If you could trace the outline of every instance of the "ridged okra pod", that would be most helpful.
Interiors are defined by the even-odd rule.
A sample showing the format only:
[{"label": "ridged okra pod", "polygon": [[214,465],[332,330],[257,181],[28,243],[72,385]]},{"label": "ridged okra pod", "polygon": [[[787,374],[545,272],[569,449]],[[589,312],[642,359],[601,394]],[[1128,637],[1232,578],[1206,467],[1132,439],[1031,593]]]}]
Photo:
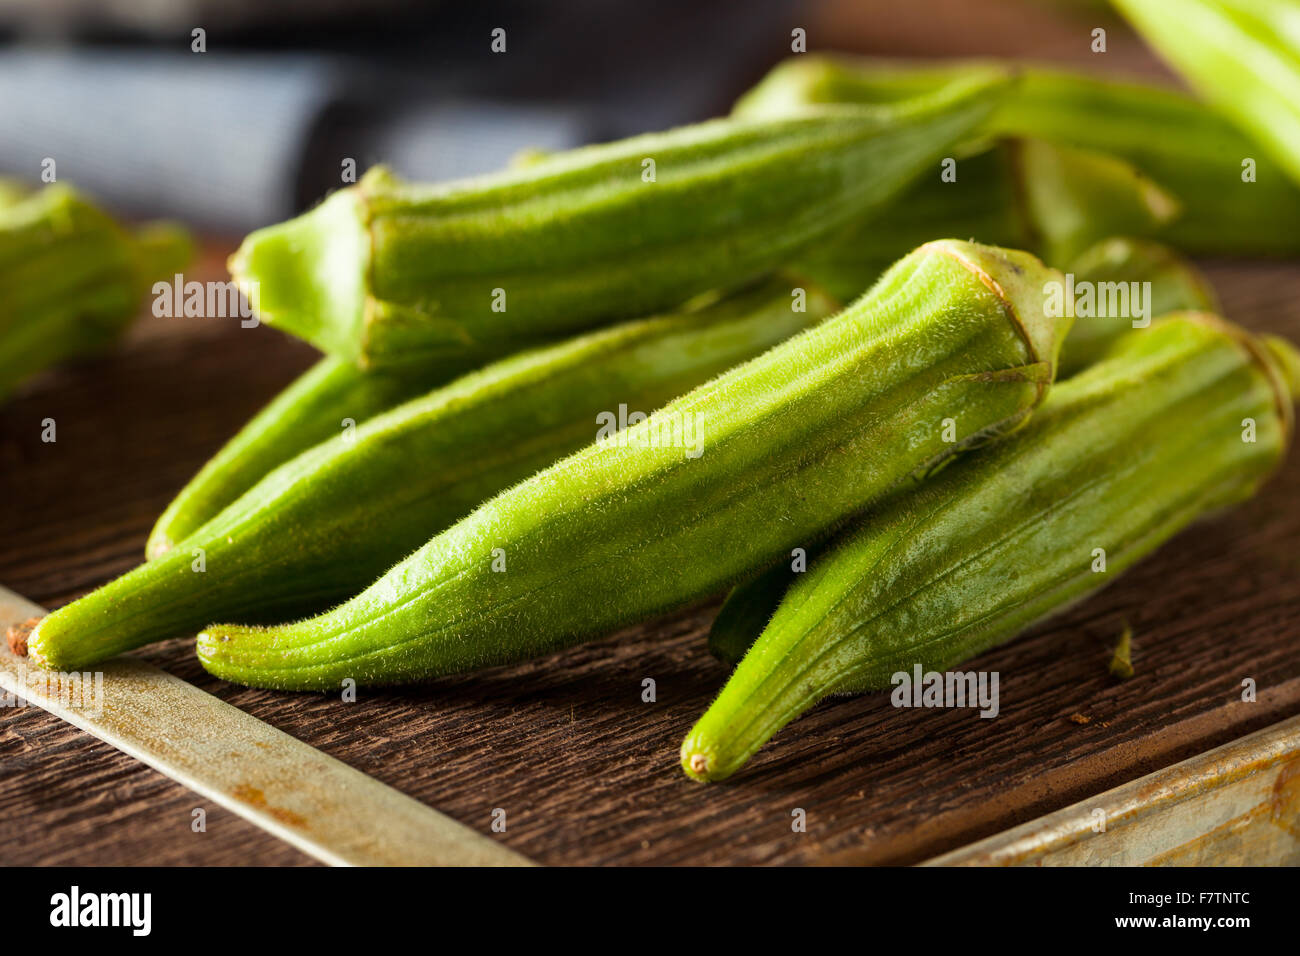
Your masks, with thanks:
[{"label": "ridged okra pod", "polygon": [[276,468],[318,444],[453,379],[466,369],[459,363],[437,363],[389,373],[361,371],[349,360],[326,356],[301,375],[240,429],[200,470],[167,506],[151,531],[146,544],[146,557],[159,557],[205,524]]},{"label": "ridged okra pod", "polygon": [[[1157,237],[1194,254],[1289,255],[1300,251],[1300,232],[1292,227],[1300,218],[1300,187],[1288,177],[1283,160],[1261,154],[1256,142],[1213,108],[1184,93],[1143,83],[1100,78],[1086,73],[1025,64],[1017,67],[1017,80],[981,132],[995,136],[1030,137],[1114,155],[1135,166],[1181,202],[1181,214],[1160,230]],[[812,104],[841,103],[879,104],[919,95],[952,82],[967,71],[988,69],[985,61],[955,61],[939,66],[915,61],[802,55],[779,65],[736,105],[733,116],[779,116]],[[1249,158],[1257,161],[1248,178],[1242,163]],[[1178,32],[1183,28],[1176,15],[1168,29]]]},{"label": "ridged okra pod", "polygon": [[[1175,311],[1215,312],[1218,308],[1217,298],[1201,271],[1167,247],[1150,241],[1115,238],[1098,243],[1068,268],[1076,288],[1091,286],[1094,294],[1086,314],[1076,314],[1059,356],[1057,381],[1074,374],[1099,360],[1114,342],[1139,324]],[[822,545],[814,544],[783,560],[731,591],[711,625],[708,641],[711,653],[729,665],[736,664],[762,631],[800,571],[795,566],[805,567]],[[1122,298],[1107,290],[1107,283],[1123,284],[1122,301],[1129,308],[1113,309],[1109,300]],[[1145,318],[1137,320],[1131,308],[1140,295]],[[1098,309],[1098,301],[1107,303]]]},{"label": "ridged okra pod", "polygon": [[634,321],[502,360],[330,438],[278,468],[168,552],[45,618],[28,640],[29,653],[39,662],[70,670],[157,639],[189,633],[223,616],[272,621],[319,610],[357,593],[395,563],[494,494],[591,441],[612,415],[625,420],[643,414],[831,314],[833,301],[797,280],[774,278],[757,288],[677,314]]},{"label": "ridged okra pod", "polygon": [[[1132,328],[1174,311],[1219,312],[1219,301],[1210,283],[1197,267],[1165,245],[1152,241],[1115,237],[1095,244],[1067,266],[1075,287],[1087,282],[1092,297],[1088,305],[1088,316],[1077,313],[1062,350],[1058,378],[1069,377],[1099,360],[1114,342]],[[1074,307],[1077,311],[1085,300],[1078,296]]]},{"label": "ridged okra pod", "polygon": [[962,236],[982,243],[1028,249],[1061,269],[1092,244],[1111,236],[1141,236],[1155,233],[1177,214],[1179,202],[1125,161],[1094,151],[1054,145],[1035,139],[1015,139],[996,142],[956,161],[945,179],[937,167],[882,209],[812,247],[796,259],[795,267],[843,298],[857,295],[905,252],[936,236]]},{"label": "ridged okra pod", "polygon": [[992,66],[910,101],[874,107],[812,107],[796,115],[769,120],[725,119],[563,153],[489,176],[437,185],[408,185],[379,167],[302,217],[252,233],[231,259],[231,272],[265,322],[367,367],[476,356],[507,342],[518,348],[612,321],[676,306],[706,290],[738,286],[788,262],[796,251],[886,202],[988,116],[1008,86],[1005,71]]},{"label": "ridged okra pod", "polygon": [[189,237],[177,227],[157,223],[130,232],[75,190],[62,185],[52,185],[26,195],[11,195],[8,204],[0,208],[0,401],[23,380],[63,361],[99,352],[116,341],[139,312],[152,280],[183,266],[191,252]]},{"label": "ridged okra pod", "polygon": [[1116,7],[1131,21],[1140,33],[1199,93],[1269,151],[1296,182],[1300,182],[1300,38],[1296,24],[1300,13],[1294,0],[1115,0]]},{"label": "ridged okra pod", "polygon": [[682,745],[682,768],[698,780],[718,780],[733,774],[780,728],[830,694],[885,689],[899,672],[944,670],[1016,635],[1020,630],[1092,593],[1201,516],[1251,497],[1282,459],[1291,434],[1293,386],[1274,355],[1294,369],[1294,350],[1278,340],[1265,344],[1212,315],[1184,313],[1126,334],[1102,363],[1055,387],[1045,404],[1018,435],[959,460],[913,493],[866,515],[798,574],[766,628]]},{"label": "ridged okra pod", "polygon": [[357,598],[318,618],[273,628],[212,625],[199,638],[200,660],[215,675],[251,685],[296,689],[330,688],[349,677],[364,683],[400,682],[525,659],[568,646],[710,594],[774,559],[794,542],[817,535],[963,449],[1017,428],[1046,394],[1065,324],[1044,317],[1042,288],[1055,273],[1027,254],[954,241],[928,243],[896,264],[871,291],[838,315],[681,397],[610,441],[599,441],[490,500],[395,567]]}]

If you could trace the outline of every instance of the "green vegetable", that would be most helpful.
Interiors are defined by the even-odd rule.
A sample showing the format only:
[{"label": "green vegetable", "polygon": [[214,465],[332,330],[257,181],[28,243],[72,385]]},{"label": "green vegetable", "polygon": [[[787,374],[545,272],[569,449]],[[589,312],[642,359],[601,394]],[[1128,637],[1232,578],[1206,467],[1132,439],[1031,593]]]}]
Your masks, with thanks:
[{"label": "green vegetable", "polygon": [[155,224],[130,233],[73,189],[62,185],[53,185],[19,198],[11,192],[7,204],[0,206],[0,401],[30,376],[65,361],[102,351],[117,340],[138,312],[152,280],[182,267],[191,253],[188,236],[174,226]]},{"label": "green vegetable", "polygon": [[[1141,83],[1100,79],[1084,73],[1027,65],[1019,67],[1017,81],[982,130],[985,135],[1035,138],[1114,155],[1133,165],[1180,201],[1183,213],[1160,231],[1158,238],[1193,254],[1290,255],[1300,252],[1300,188],[1289,179],[1280,161],[1261,155],[1253,140],[1212,109],[1185,94]],[[735,106],[734,116],[776,117],[811,104],[843,103],[886,104],[945,86],[968,72],[989,69],[983,61],[957,61],[935,66],[918,62],[802,55],[778,66]],[[1243,160],[1256,158],[1255,182],[1243,181]],[[1170,29],[1182,28],[1175,18]]]},{"label": "green vegetable", "polygon": [[[1078,288],[1085,282],[1101,290],[1100,296],[1110,299],[1102,283],[1151,283],[1144,294],[1148,319],[1177,311],[1217,311],[1217,299],[1204,276],[1193,265],[1157,242],[1113,238],[1097,244],[1074,263],[1070,270]],[[732,590],[716,615],[708,638],[710,651],[723,662],[735,666],[762,631],[799,573],[792,560],[783,560]],[[1059,358],[1057,379],[1068,377],[1099,360],[1110,346],[1133,327],[1133,316],[1122,311],[1117,315],[1075,315]],[[803,567],[813,560],[821,543],[813,543],[804,548]],[[1295,354],[1287,347],[1279,351],[1279,356]]]},{"label": "green vegetable", "polygon": [[1056,275],[1028,254],[940,240],[911,253],[847,310],[667,405],[615,441],[598,442],[497,496],[417,551],[356,598],[317,619],[271,628],[213,625],[198,637],[202,665],[218,676],[252,685],[296,689],[337,687],[345,677],[366,683],[405,681],[535,657],[708,595],[769,562],[793,543],[817,535],[963,449],[1017,428],[1046,393],[1066,321],[1043,316],[1043,287]]},{"label": "green vegetable", "polygon": [[1152,234],[1176,214],[1177,202],[1130,165],[1106,154],[1032,140],[1008,140],[956,161],[954,179],[944,180],[936,169],[879,212],[851,225],[839,235],[815,245],[796,260],[796,267],[842,297],[856,295],[908,250],[936,236],[959,236],[985,243],[1032,250],[1053,265],[1063,266],[1093,243],[1110,236]]},{"label": "green vegetable", "polygon": [[636,321],[500,361],[328,439],[275,470],[170,551],[45,618],[28,640],[29,652],[38,662],[73,670],[150,641],[191,632],[220,616],[239,615],[258,620],[284,620],[284,616],[319,610],[356,593],[399,560],[492,495],[592,441],[607,413],[622,418],[644,413],[818,321],[833,310],[833,303],[814,289],[804,288],[803,311],[797,311],[792,280],[775,279],[744,294],[676,315]]},{"label": "green vegetable", "polygon": [[151,559],[166,553],[251,488],[274,469],[317,444],[342,434],[348,425],[358,425],[467,371],[459,363],[443,363],[388,373],[365,373],[348,361],[326,356],[292,383],[253,418],[210,459],[161,514],[146,543],[146,556]]},{"label": "green vegetable", "polygon": [[735,287],[788,262],[793,253],[886,202],[990,114],[1009,84],[1004,70],[991,68],[967,74],[923,98],[877,107],[822,107],[774,120],[725,119],[560,154],[482,178],[429,186],[404,184],[383,169],[372,169],[357,186],[342,190],[302,217],[251,234],[230,261],[231,272],[264,321],[364,366],[377,367],[443,358],[473,359],[509,343],[518,348],[613,320],[675,306],[708,289]]},{"label": "green vegetable", "polygon": [[[1295,181],[1300,182],[1300,25],[1300,7],[1292,0],[1115,0],[1115,6],[1131,21],[1141,34],[1200,94],[1268,150]],[[1253,150],[1241,156],[1255,156]]]},{"label": "green vegetable", "polygon": [[[1192,264],[1167,247],[1155,242],[1113,237],[1097,244],[1071,263],[1069,270],[1079,281],[1086,281],[1094,287],[1098,298],[1108,297],[1115,285],[1143,284],[1147,319],[1176,311],[1219,312],[1219,301],[1206,277]],[[1131,310],[1111,308],[1109,315],[1076,316],[1063,348],[1058,377],[1069,376],[1099,360],[1113,342],[1130,329],[1137,318]]]},{"label": "green vegetable", "polygon": [[958,461],[912,494],[895,498],[863,518],[798,575],[767,626],[682,746],[682,768],[697,780],[718,780],[733,774],[780,728],[832,693],[887,689],[900,673],[943,671],[1013,637],[1026,627],[1100,588],[1198,517],[1248,498],[1280,463],[1290,438],[1293,397],[1268,349],[1248,334],[1206,313],[1176,315],[1122,337],[1104,362],[1055,387],[1046,403],[1017,436]]}]

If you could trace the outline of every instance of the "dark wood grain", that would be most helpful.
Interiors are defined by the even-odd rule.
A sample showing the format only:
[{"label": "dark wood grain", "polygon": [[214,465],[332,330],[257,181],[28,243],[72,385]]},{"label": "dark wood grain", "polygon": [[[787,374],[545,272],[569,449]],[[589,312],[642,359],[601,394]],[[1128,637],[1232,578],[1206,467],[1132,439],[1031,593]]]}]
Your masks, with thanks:
[{"label": "dark wood grain", "polygon": [[[1067,616],[977,660],[972,666],[1001,673],[1001,716],[983,721],[969,711],[897,711],[881,695],[832,701],[785,730],[732,784],[705,787],[687,781],[676,766],[679,741],[725,676],[703,647],[712,603],[528,665],[401,691],[363,692],[360,701],[246,690],[209,678],[196,664],[187,638],[150,648],[141,655],[315,746],[487,833],[494,808],[507,810],[506,844],[548,863],[704,863],[913,862],[1088,796],[1300,711],[1300,455],[1294,455],[1263,495],[1232,513],[1197,527]],[[152,520],[182,483],[256,408],[313,359],[310,351],[266,329],[242,330],[229,321],[148,318],[115,356],[52,375],[0,411],[0,582],[49,607],[58,606],[137,563]],[[304,856],[218,808],[209,807],[206,833],[189,829],[197,796],[35,708],[0,716],[0,858],[9,863],[305,863]],[[1217,263],[1209,268],[1230,314],[1249,326],[1300,336],[1300,266]],[[1109,648],[1127,620],[1134,627],[1134,680],[1118,683],[1106,671]],[[1258,703],[1241,702],[1240,682],[1250,676],[1259,685]],[[57,421],[58,442],[39,441],[44,418]],[[808,832],[791,832],[792,809],[807,811]],[[657,682],[657,702],[641,701],[644,678]],[[213,250],[207,268],[219,275],[220,250]]]}]

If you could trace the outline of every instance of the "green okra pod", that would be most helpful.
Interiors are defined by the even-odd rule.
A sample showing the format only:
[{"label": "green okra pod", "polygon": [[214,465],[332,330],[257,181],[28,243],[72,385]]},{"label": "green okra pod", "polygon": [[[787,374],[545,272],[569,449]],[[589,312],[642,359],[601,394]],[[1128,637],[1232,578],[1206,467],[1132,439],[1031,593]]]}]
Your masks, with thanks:
[{"label": "green okra pod", "polygon": [[[1115,5],[1162,56],[1184,76],[1192,87],[1268,150],[1296,182],[1300,182],[1300,35],[1295,24],[1300,13],[1294,0],[1115,0]],[[1254,153],[1244,153],[1239,160]]]},{"label": "green okra pod", "polygon": [[845,299],[858,293],[908,250],[937,235],[963,236],[983,243],[1027,249],[1061,268],[1089,246],[1109,236],[1153,234],[1177,214],[1178,202],[1126,162],[1106,154],[1029,139],[1000,141],[956,162],[945,179],[936,169],[883,209],[809,249],[796,260],[796,268]]},{"label": "green okra pod", "polygon": [[192,253],[188,236],[176,226],[155,223],[131,233],[74,189],[58,184],[10,200],[0,211],[0,401],[28,377],[64,361],[102,351],[116,341],[137,314],[153,280],[182,266]]},{"label": "green okra pod", "polygon": [[28,640],[29,653],[40,663],[71,670],[154,640],[192,632],[222,615],[267,620],[316,611],[359,592],[389,567],[494,494],[590,442],[609,421],[643,414],[831,314],[834,302],[805,283],[777,276],[756,288],[672,315],[634,321],[503,360],[340,433],[280,466],[168,552],[45,618]]},{"label": "green okra pod", "polygon": [[[1300,188],[1287,175],[1282,159],[1260,155],[1254,141],[1212,108],[1183,93],[1143,83],[1100,78],[1086,73],[1023,63],[1017,67],[1017,80],[981,132],[990,136],[1029,137],[1114,155],[1135,167],[1179,200],[1182,213],[1161,229],[1157,237],[1193,254],[1290,255],[1300,252],[1300,233],[1292,225],[1300,219]],[[939,66],[915,61],[802,55],[779,65],[735,106],[734,116],[778,116],[811,104],[842,103],[879,104],[916,96],[950,83],[967,71],[988,69],[985,61],[955,61]],[[1172,32],[1182,29],[1176,17],[1167,25]],[[1249,158],[1257,161],[1249,172],[1243,165]]]},{"label": "green okra pod", "polygon": [[1163,244],[1151,241],[1116,237],[1095,244],[1067,267],[1077,284],[1087,283],[1093,296],[1088,315],[1076,314],[1062,351],[1057,377],[1067,377],[1098,361],[1115,341],[1130,329],[1174,311],[1219,312],[1219,301],[1208,280],[1197,267]]},{"label": "green okra pod", "polygon": [[793,542],[819,534],[961,450],[1016,429],[1044,397],[1067,322],[1043,314],[1043,286],[1058,274],[1024,253],[947,240],[929,243],[898,262],[864,297],[836,316],[668,404],[612,441],[599,441],[497,496],[417,551],[356,598],[318,618],[272,628],[212,625],[199,636],[199,658],[211,673],[245,684],[292,689],[330,688],[348,677],[367,684],[405,681],[524,659],[582,641],[714,592],[773,559]]},{"label": "green okra pod", "polygon": [[318,444],[453,379],[456,375],[469,370],[460,363],[438,363],[391,372],[364,372],[347,360],[326,356],[301,375],[247,423],[202,468],[168,505],[151,531],[146,544],[146,556],[151,559],[166,553],[281,465]]},{"label": "green okra pod", "polygon": [[231,272],[264,321],[366,367],[380,367],[441,358],[471,358],[509,343],[517,349],[600,324],[675,306],[706,290],[739,286],[788,262],[793,253],[886,202],[988,116],[1008,86],[1006,71],[991,66],[913,100],[875,107],[811,107],[797,115],[768,120],[725,119],[558,154],[489,176],[433,186],[406,184],[378,168],[302,217],[252,233],[230,260]]},{"label": "green okra pod", "polygon": [[1290,441],[1293,393],[1274,354],[1285,354],[1294,369],[1295,351],[1279,340],[1266,345],[1215,316],[1181,312],[1122,337],[1103,362],[1054,388],[1047,401],[1018,435],[959,460],[912,494],[893,499],[853,524],[798,575],[769,622],[682,746],[682,768],[697,780],[718,780],[733,774],[779,729],[831,693],[886,689],[901,672],[946,670],[1097,590],[1198,517],[1250,497],[1279,464]]},{"label": "green okra pod", "polygon": [[[1154,317],[1177,311],[1217,312],[1219,302],[1207,280],[1196,267],[1165,246],[1151,241],[1111,238],[1095,245],[1068,268],[1076,289],[1092,286],[1092,305],[1075,313],[1059,357],[1057,379],[1063,379],[1095,363],[1118,338]],[[780,603],[786,591],[817,552],[818,544],[813,544],[734,588],[712,622],[708,639],[710,651],[723,662],[734,666],[758,637]],[[1145,319],[1138,320],[1131,308],[1140,298]],[[1124,307],[1114,308],[1110,301],[1121,299]],[[1106,284],[1118,284],[1118,294]],[[1285,350],[1280,355],[1295,354]]]}]

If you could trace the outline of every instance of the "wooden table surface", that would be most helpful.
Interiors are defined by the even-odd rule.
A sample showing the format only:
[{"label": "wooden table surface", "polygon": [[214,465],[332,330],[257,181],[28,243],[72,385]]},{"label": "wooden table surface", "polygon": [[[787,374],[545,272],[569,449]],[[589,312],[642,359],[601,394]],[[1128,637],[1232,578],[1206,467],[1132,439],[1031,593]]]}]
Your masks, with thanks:
[{"label": "wooden table surface", "polygon": [[[1082,607],[969,665],[1001,674],[1001,714],[985,721],[969,710],[898,710],[882,695],[837,699],[790,726],[729,784],[704,786],[687,781],[676,764],[679,741],[725,677],[704,646],[715,602],[543,660],[412,689],[362,692],[359,701],[243,689],[211,678],[198,667],[188,638],[142,650],[143,657],[472,827],[489,833],[494,809],[506,810],[505,844],[546,863],[699,863],[916,862],[1094,794],[1300,712],[1300,454],[1294,454],[1263,494],[1240,509],[1191,529]],[[0,412],[0,582],[47,607],[57,607],[138,563],[152,520],[198,466],[264,402],[314,359],[311,350],[267,328],[241,329],[234,320],[145,318],[116,355],[46,376]],[[222,809],[209,806],[206,832],[190,830],[196,795],[36,708],[13,708],[0,718],[0,858],[10,864],[304,864],[312,861]],[[1252,328],[1300,335],[1300,267],[1274,263],[1208,263],[1229,314]],[[1109,650],[1127,620],[1133,628],[1135,678],[1119,683],[1106,672]],[[200,271],[219,278],[222,247],[212,247]],[[57,443],[40,441],[45,418],[57,421]],[[646,676],[657,681],[657,702],[640,699]],[[1256,681],[1258,701],[1241,701],[1242,680]],[[791,831],[795,808],[806,810],[807,832]]]}]

